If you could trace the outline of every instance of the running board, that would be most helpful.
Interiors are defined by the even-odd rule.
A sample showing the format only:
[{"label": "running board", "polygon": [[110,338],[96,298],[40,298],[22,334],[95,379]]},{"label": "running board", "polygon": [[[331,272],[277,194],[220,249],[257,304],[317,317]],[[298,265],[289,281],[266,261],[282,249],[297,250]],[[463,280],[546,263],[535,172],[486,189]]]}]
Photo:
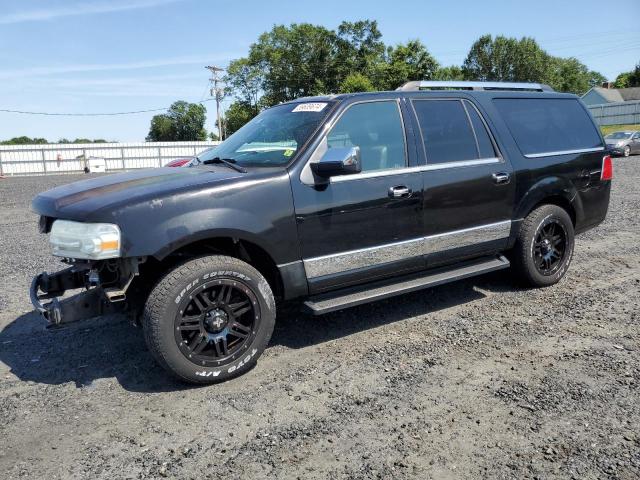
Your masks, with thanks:
[{"label": "running board", "polygon": [[435,286],[502,269],[508,268],[510,263],[503,255],[495,257],[485,258],[448,267],[397,278],[380,281],[362,286],[347,288],[314,296],[304,303],[304,309],[316,316],[378,300]]}]

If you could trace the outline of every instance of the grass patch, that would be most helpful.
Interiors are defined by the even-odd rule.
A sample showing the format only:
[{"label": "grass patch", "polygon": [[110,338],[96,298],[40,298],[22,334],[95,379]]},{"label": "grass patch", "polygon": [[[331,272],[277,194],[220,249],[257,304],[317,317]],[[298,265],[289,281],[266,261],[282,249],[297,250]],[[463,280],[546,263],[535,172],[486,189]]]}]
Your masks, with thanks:
[{"label": "grass patch", "polygon": [[640,131],[640,124],[635,124],[631,125],[612,125],[600,126],[601,131],[604,137],[608,134],[616,131],[633,130]]}]

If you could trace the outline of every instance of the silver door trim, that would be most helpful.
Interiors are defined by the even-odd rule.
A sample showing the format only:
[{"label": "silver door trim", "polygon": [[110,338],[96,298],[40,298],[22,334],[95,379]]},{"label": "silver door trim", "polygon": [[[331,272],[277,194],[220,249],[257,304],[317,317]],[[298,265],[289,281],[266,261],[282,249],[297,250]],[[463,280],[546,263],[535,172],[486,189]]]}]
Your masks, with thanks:
[{"label": "silver door trim", "polygon": [[383,177],[406,174],[446,169],[485,165],[499,163],[503,160],[499,158],[489,158],[449,162],[436,164],[431,164],[413,167],[369,171],[356,174],[336,176],[330,178],[330,183],[336,183],[371,178]]},{"label": "silver door trim", "polygon": [[527,158],[537,158],[548,157],[552,156],[573,154],[588,153],[603,151],[606,149],[603,147],[598,147],[594,148],[590,148],[569,150],[555,151],[538,153],[530,154],[523,155]]},{"label": "silver door trim", "polygon": [[425,236],[408,240],[321,256],[305,259],[303,261],[307,277],[311,279],[333,274],[341,273],[366,267],[379,265],[440,252],[490,241],[505,239],[509,236],[512,224],[511,220],[504,221],[457,230],[429,236]]}]

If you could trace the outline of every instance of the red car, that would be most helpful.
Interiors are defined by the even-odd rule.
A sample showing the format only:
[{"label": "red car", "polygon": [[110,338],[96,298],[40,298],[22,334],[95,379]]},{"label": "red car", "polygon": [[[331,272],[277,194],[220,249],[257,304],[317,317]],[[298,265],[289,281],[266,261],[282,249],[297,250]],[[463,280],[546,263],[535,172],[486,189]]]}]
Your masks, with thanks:
[{"label": "red car", "polygon": [[[198,156],[190,156],[188,157],[183,157],[174,159],[167,163],[164,167],[187,167],[198,164],[199,160]],[[213,148],[208,148],[199,153],[201,155],[207,152]]]},{"label": "red car", "polygon": [[197,157],[186,157],[182,158],[177,158],[172,160],[165,165],[165,167],[187,167],[191,165],[194,161],[197,161]]}]

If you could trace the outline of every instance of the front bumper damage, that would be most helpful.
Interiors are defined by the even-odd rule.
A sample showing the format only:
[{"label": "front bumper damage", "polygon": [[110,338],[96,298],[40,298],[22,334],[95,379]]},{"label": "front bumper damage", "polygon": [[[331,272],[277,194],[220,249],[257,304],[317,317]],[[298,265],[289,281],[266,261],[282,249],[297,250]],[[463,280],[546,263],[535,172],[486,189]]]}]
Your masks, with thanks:
[{"label": "front bumper damage", "polygon": [[[126,292],[133,279],[138,273],[138,261],[120,263],[109,272],[112,278],[106,283],[101,282],[102,275],[99,268],[104,265],[88,262],[74,265],[55,273],[40,273],[33,278],[30,290],[30,299],[34,307],[48,323],[49,328],[103,315],[122,312],[127,309]],[[79,293],[62,299],[68,290],[85,289]]]}]

